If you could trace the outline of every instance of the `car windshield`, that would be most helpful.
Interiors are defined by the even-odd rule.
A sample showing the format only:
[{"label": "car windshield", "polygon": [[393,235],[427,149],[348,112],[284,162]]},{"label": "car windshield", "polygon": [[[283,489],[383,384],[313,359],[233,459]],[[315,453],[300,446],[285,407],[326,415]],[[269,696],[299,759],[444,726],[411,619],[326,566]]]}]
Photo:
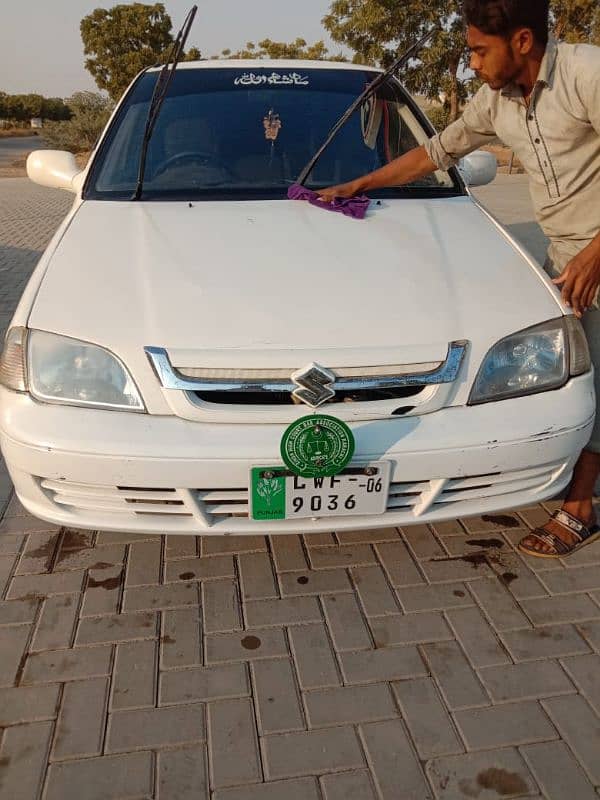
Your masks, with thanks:
[{"label": "car windshield", "polygon": [[[219,199],[284,196],[333,125],[376,74],[372,71],[340,68],[265,68],[257,66],[191,68],[184,66],[177,71],[154,130],[147,157],[143,199]],[[428,134],[400,84],[392,79],[347,122],[316,164],[306,182],[306,187],[317,188],[342,183],[378,168],[427,140]],[[128,199],[135,189],[144,127],[157,72],[142,74],[126,97],[114,119],[93,164],[84,195],[89,199]],[[373,196],[402,195],[413,193],[459,194],[460,189],[448,173],[438,172],[406,187],[384,191]]]}]

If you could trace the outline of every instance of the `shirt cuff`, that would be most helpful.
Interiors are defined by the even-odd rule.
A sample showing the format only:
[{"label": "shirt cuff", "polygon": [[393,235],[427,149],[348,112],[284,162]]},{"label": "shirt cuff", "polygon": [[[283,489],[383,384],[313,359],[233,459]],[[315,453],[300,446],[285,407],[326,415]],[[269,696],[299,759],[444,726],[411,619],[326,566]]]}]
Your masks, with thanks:
[{"label": "shirt cuff", "polygon": [[447,171],[449,168],[457,165],[459,160],[450,155],[444,148],[442,145],[440,135],[438,134],[426,142],[424,146],[429,157],[438,168],[443,171]]}]

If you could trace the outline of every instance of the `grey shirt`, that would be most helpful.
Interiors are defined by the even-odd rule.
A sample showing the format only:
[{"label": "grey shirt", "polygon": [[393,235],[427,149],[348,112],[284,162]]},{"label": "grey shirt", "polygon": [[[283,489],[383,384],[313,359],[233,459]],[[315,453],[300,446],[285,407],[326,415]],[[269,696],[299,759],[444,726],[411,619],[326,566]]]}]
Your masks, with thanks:
[{"label": "grey shirt", "polygon": [[496,136],[514,150],[530,177],[531,192],[539,224],[552,241],[553,249],[564,252],[564,256],[575,255],[600,232],[600,48],[590,45],[570,45],[550,39],[528,109],[520,89],[513,85],[497,92],[485,84],[467,106],[462,117],[427,143],[426,148],[431,159],[441,169],[447,169],[465,155],[493,141]]}]

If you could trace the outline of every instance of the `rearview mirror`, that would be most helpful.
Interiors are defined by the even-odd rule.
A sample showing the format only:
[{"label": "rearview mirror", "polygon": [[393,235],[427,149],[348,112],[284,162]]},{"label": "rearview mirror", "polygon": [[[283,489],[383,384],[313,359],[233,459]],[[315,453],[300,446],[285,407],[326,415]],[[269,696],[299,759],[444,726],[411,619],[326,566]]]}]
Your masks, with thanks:
[{"label": "rearview mirror", "polygon": [[79,191],[81,182],[76,180],[77,176],[82,175],[82,170],[78,167],[74,155],[70,152],[55,150],[39,150],[31,153],[27,158],[26,167],[28,176],[33,182],[46,187],[62,189],[77,193]]},{"label": "rearview mirror", "polygon": [[498,166],[496,157],[488,151],[478,150],[460,160],[458,167],[467,185],[473,187],[487,185],[496,179]]}]

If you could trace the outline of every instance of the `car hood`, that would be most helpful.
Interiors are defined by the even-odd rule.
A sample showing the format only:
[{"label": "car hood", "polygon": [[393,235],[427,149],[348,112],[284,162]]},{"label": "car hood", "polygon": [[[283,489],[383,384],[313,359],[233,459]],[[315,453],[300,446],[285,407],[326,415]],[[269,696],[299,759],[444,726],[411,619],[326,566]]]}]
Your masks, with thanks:
[{"label": "car hood", "polygon": [[295,367],[313,360],[334,367],[443,361],[449,342],[459,340],[488,342],[561,314],[560,307],[537,272],[468,196],[448,199],[411,199],[374,202],[365,221],[358,221],[299,202],[284,201],[172,203],[87,201],[81,204],[51,260],[30,316],[30,326],[104,345],[126,359],[146,346],[167,348],[176,367]]}]

